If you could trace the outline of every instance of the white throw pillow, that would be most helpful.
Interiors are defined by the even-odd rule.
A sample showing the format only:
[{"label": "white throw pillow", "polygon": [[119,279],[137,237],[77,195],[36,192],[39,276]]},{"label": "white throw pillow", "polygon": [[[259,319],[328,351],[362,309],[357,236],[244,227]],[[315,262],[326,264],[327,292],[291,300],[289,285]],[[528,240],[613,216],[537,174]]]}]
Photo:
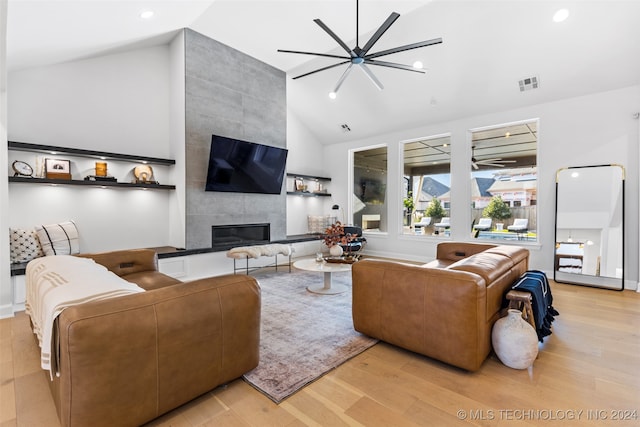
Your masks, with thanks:
[{"label": "white throw pillow", "polygon": [[38,226],[35,227],[38,238],[45,255],[70,255],[79,253],[79,241],[77,228],[72,221],[68,221],[62,223]]},{"label": "white throw pillow", "polygon": [[16,263],[27,262],[33,259],[44,256],[43,252],[36,234],[35,230],[17,229],[10,229],[10,259],[11,263]]}]

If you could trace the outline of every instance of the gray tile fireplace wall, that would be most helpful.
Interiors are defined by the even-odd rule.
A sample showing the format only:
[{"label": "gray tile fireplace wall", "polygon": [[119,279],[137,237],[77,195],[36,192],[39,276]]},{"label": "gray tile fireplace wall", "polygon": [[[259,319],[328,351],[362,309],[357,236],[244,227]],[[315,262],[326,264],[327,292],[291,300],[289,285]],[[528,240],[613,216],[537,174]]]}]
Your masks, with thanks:
[{"label": "gray tile fireplace wall", "polygon": [[286,190],[279,195],[209,192],[204,192],[212,133],[223,136],[279,147],[286,148],[286,73],[194,31],[185,29],[185,87],[186,175],[186,248],[194,249],[211,247],[211,225],[271,223],[271,240],[285,239],[286,235]]}]

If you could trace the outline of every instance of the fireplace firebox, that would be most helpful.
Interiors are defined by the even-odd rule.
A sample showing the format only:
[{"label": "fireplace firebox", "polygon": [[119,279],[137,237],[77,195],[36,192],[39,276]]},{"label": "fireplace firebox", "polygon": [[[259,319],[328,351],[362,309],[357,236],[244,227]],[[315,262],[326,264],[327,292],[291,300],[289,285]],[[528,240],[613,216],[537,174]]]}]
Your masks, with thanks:
[{"label": "fireplace firebox", "polygon": [[222,225],[216,225],[212,226],[212,248],[219,249],[228,249],[239,246],[245,246],[270,243],[270,223],[261,223],[259,224],[244,224]]}]

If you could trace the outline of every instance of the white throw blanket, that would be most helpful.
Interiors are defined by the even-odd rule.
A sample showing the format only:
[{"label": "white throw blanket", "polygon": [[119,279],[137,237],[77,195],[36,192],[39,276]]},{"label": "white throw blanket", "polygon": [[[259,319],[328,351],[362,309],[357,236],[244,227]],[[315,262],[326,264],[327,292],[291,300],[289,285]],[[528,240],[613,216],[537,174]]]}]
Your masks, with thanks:
[{"label": "white throw blanket", "polygon": [[25,311],[31,318],[33,326],[33,332],[37,335],[41,351],[41,365],[43,369],[50,371],[51,376],[57,372],[57,346],[52,348],[52,339],[54,323],[57,317],[65,308],[82,303],[115,297],[145,291],[142,288],[121,278],[103,266],[90,259],[66,255],[41,257],[32,261],[26,267],[26,298]]}]

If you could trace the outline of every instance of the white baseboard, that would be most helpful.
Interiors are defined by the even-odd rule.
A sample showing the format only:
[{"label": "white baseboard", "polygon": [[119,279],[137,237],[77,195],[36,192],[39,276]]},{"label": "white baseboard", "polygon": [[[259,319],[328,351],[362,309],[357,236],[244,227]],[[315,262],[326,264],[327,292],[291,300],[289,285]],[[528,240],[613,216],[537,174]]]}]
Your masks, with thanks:
[{"label": "white baseboard", "polygon": [[9,304],[10,305],[4,305],[0,306],[0,319],[5,318],[9,318],[14,316],[14,306]]}]

